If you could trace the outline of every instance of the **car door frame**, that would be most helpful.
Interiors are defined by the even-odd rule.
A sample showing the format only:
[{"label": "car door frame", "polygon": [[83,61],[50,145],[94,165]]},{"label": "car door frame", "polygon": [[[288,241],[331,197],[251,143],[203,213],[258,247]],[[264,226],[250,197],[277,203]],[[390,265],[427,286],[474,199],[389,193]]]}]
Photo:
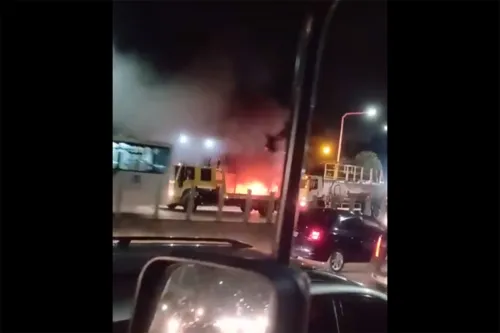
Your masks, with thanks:
[{"label": "car door frame", "polygon": [[[353,294],[348,293],[342,294],[344,293],[340,293],[333,296],[332,300],[334,303],[334,307],[336,311],[335,313],[340,333],[347,332],[352,332],[345,329],[345,324],[343,316],[344,316],[343,311],[342,299],[351,298],[355,299],[356,298],[360,298],[365,297],[369,298],[383,302],[383,300],[379,298],[375,297],[371,295],[359,293],[351,293]],[[372,333],[380,333],[375,331]],[[387,309],[386,312],[387,315]],[[386,329],[387,331],[387,326]]]}]

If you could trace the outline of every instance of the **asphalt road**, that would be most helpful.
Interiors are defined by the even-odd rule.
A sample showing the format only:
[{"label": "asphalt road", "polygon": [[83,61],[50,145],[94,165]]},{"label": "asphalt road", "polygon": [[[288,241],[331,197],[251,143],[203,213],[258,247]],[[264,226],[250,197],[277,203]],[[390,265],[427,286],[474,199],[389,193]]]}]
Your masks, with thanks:
[{"label": "asphalt road", "polygon": [[[374,286],[371,277],[370,264],[346,264],[343,270],[340,274],[355,281],[360,282],[368,286]],[[198,222],[212,222],[216,221],[216,207],[200,207],[197,212],[192,214],[192,220]],[[271,247],[271,243],[274,239],[273,235],[266,235],[264,237],[252,237],[252,239],[240,239],[250,243],[257,249],[263,252],[270,253]],[[223,222],[228,222],[243,223],[243,215],[239,207],[224,207],[222,218]],[[179,210],[173,211],[165,209],[161,209],[158,217],[162,220],[182,221],[186,220],[186,213]],[[152,216],[154,208],[146,206],[134,207],[134,209],[125,209],[122,211],[145,216]],[[138,234],[136,230],[122,230],[114,233],[117,235],[151,235],[158,233],[154,229],[149,232],[141,232]],[[212,229],[219,229],[224,235],[197,235],[199,236],[226,237],[238,239],[237,235],[230,232],[226,235],[223,229],[223,226],[218,223]],[[255,210],[250,215],[249,223],[256,224],[265,223],[265,219],[260,217]],[[164,227],[169,230],[171,229],[168,225]],[[249,230],[242,233],[253,233]],[[186,228],[188,234],[193,233]],[[195,229],[199,230],[200,225]]]}]

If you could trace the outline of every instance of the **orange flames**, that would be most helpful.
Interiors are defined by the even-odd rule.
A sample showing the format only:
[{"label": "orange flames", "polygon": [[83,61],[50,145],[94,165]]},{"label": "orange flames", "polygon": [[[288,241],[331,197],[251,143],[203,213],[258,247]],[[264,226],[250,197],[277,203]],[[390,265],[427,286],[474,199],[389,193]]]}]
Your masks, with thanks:
[{"label": "orange flames", "polygon": [[248,189],[250,189],[251,190],[253,195],[269,195],[271,191],[277,193],[278,191],[278,186],[276,185],[272,185],[270,189],[263,184],[263,183],[256,181],[252,182],[250,182],[241,184],[237,184],[235,189],[235,193],[246,194]]}]

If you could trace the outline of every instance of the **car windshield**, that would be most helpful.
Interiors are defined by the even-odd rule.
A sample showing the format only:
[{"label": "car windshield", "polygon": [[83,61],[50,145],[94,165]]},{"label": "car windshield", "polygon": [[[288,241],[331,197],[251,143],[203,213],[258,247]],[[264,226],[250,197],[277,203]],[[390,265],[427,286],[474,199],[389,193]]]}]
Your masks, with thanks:
[{"label": "car windshield", "polygon": [[[310,123],[298,124],[299,128],[309,129],[306,145],[288,145],[291,130],[290,121],[297,96],[293,94],[298,45],[308,12],[326,13],[331,3],[306,1],[292,2],[224,2],[118,1],[113,3],[113,221],[113,236],[153,236],[226,238],[252,245],[255,250],[270,256],[275,248],[276,228],[285,203],[282,199],[287,148],[305,149],[302,176],[314,180],[315,186],[308,186],[303,178],[295,203],[301,211],[298,223],[329,223],[335,219],[335,213],[326,214],[312,207],[348,207],[352,199],[356,208],[375,218],[385,213],[387,171],[386,166],[386,5],[384,1],[341,2],[326,33],[322,62],[319,68],[314,111]],[[230,251],[240,251],[240,247],[230,245]],[[241,228],[259,223],[259,228]]]}]

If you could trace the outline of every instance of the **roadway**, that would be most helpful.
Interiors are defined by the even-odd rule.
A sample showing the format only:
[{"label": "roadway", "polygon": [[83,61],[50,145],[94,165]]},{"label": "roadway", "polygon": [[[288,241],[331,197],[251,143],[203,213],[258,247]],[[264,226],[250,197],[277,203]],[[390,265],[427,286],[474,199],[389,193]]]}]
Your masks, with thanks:
[{"label": "roadway", "polygon": [[[251,213],[249,223],[243,223],[241,210],[236,207],[225,207],[223,214],[223,221],[216,221],[216,209],[211,207],[200,207],[199,211],[193,214],[192,221],[186,221],[186,213],[179,211],[160,210],[158,220],[151,219],[154,209],[146,207],[139,207],[125,214],[119,219],[115,217],[114,224],[114,236],[156,236],[160,235],[173,236],[233,238],[252,245],[257,249],[266,253],[271,253],[274,242],[275,227],[273,223],[269,224],[255,212]],[[371,286],[370,269],[370,264],[346,264],[341,274],[348,278]]]}]

